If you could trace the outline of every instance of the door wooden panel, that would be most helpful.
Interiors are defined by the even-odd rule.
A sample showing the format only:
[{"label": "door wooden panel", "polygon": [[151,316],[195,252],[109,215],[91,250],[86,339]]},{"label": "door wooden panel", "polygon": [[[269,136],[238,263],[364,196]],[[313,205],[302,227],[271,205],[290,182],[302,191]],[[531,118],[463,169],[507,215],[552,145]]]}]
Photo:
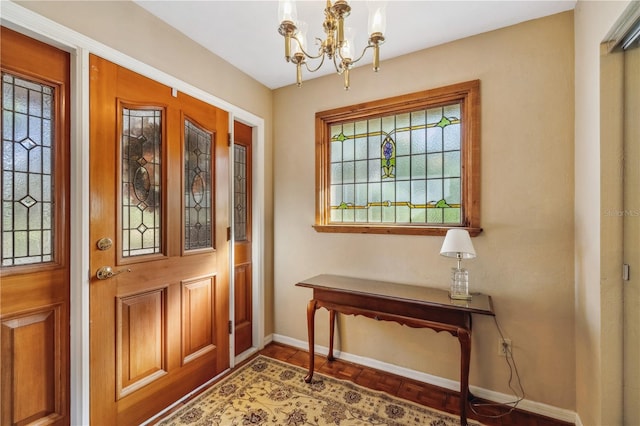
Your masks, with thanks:
[{"label": "door wooden panel", "polygon": [[63,425],[69,423],[69,148],[69,103],[70,61],[67,53],[2,27],[0,31],[0,60],[2,71],[2,185],[2,231],[0,235],[2,260],[0,264],[0,395],[0,425],[21,425],[30,423]]},{"label": "door wooden panel", "polygon": [[[94,424],[137,424],[152,416],[225,369],[229,367],[229,337],[227,325],[229,317],[229,253],[226,230],[229,225],[228,116],[226,112],[95,56],[90,56],[90,238],[91,288],[90,292],[91,420]],[[108,265],[115,275],[99,280],[96,271]],[[105,237],[113,241],[111,247],[101,250],[96,243]]]},{"label": "door wooden panel", "polygon": [[252,128],[239,122],[234,122],[235,175],[234,180],[235,219],[234,262],[234,326],[235,332],[234,343],[236,356],[252,347],[252,237],[251,219],[252,215],[252,189],[251,185],[252,175]]}]

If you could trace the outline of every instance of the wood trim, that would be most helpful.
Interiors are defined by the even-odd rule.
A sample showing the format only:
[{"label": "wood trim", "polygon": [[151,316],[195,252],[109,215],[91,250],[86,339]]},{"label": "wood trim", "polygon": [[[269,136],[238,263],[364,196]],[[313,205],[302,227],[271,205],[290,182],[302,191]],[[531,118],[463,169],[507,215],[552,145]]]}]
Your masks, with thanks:
[{"label": "wood trim", "polygon": [[[316,148],[316,209],[314,230],[321,232],[427,235],[445,235],[447,230],[453,228],[463,228],[468,230],[472,236],[476,236],[482,231],[480,221],[480,80],[474,80],[448,86],[329,110],[316,113],[315,120]],[[332,125],[342,122],[369,119],[391,114],[397,114],[412,111],[416,109],[445,105],[454,101],[461,101],[463,124],[461,131],[462,145],[461,149],[462,163],[462,202],[463,206],[461,226],[435,225],[381,225],[368,223],[362,224],[336,224],[330,222],[330,190],[330,169],[329,130]]]}]

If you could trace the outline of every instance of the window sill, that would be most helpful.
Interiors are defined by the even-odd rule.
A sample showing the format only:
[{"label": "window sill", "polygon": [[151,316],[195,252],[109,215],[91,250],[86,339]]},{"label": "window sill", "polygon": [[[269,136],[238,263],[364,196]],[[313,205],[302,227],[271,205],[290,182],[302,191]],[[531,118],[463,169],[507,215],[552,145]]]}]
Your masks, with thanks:
[{"label": "window sill", "polygon": [[386,234],[409,235],[420,235],[445,236],[448,229],[466,229],[472,238],[482,233],[482,228],[434,226],[425,226],[421,227],[415,226],[387,226],[365,225],[339,225],[333,224],[331,225],[312,225],[317,232],[326,233],[350,233],[373,234]]}]

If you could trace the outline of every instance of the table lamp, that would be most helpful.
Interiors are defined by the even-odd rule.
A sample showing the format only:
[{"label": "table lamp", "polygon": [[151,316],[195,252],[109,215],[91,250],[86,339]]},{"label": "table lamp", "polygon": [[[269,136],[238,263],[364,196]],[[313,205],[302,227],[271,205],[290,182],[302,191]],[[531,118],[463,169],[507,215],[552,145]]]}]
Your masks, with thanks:
[{"label": "table lamp", "polygon": [[476,254],[472,243],[468,231],[463,229],[449,229],[447,233],[440,252],[440,255],[447,257],[452,257],[457,259],[457,267],[452,269],[452,278],[449,298],[457,300],[471,300],[471,296],[469,292],[468,271],[461,267],[461,260],[475,258]]}]

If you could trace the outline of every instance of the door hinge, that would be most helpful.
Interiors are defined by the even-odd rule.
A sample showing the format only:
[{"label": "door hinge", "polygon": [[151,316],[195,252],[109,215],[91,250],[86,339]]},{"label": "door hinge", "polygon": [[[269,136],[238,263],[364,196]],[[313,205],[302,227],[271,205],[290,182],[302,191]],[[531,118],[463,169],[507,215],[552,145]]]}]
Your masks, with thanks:
[{"label": "door hinge", "polygon": [[630,279],[630,268],[629,264],[623,264],[622,273],[622,277],[624,281],[629,281]]},{"label": "door hinge", "polygon": [[227,241],[230,241],[231,237],[231,228],[229,227],[227,227]]},{"label": "door hinge", "polygon": [[228,323],[228,328],[229,334],[232,334],[233,324],[231,320]]},{"label": "door hinge", "polygon": [[228,146],[231,146],[231,140],[232,136],[231,133],[228,133]]}]

